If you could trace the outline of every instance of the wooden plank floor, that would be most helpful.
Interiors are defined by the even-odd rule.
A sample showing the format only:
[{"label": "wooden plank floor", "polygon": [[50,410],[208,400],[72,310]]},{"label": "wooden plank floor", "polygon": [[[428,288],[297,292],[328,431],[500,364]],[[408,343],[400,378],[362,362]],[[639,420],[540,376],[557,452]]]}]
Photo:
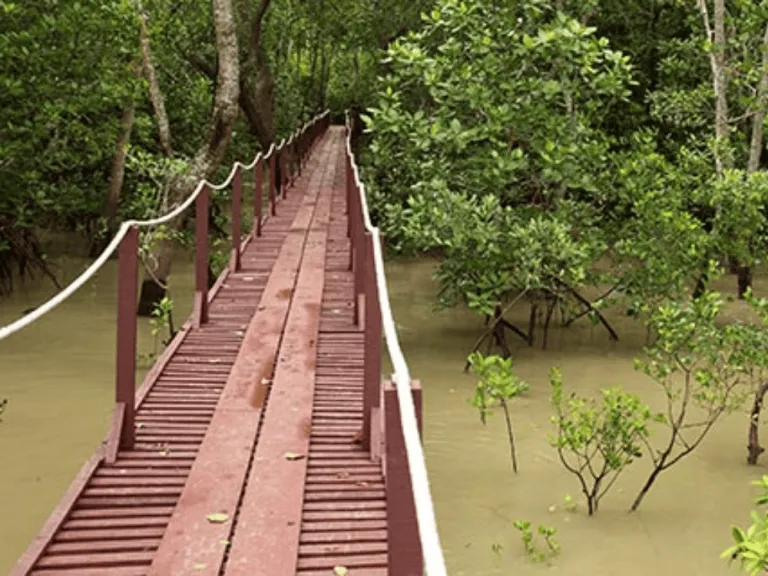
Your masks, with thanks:
[{"label": "wooden plank floor", "polygon": [[326,257],[325,288],[323,296],[320,335],[318,340],[316,377],[308,467],[304,497],[299,553],[296,572],[302,576],[329,575],[337,565],[345,567],[350,576],[387,576],[387,531],[386,502],[381,464],[371,462],[370,454],[362,450],[357,441],[362,424],[363,378],[364,365],[363,333],[355,327],[353,319],[353,276],[349,268],[350,242],[347,237],[346,202],[344,175],[344,156],[342,151],[336,159],[338,167],[333,189],[333,206]]},{"label": "wooden plank floor", "polygon": [[[89,479],[64,518],[58,510],[28,552],[44,551],[30,572],[37,576],[125,576],[226,575],[231,576],[330,575],[341,565],[353,576],[387,575],[386,501],[381,466],[356,444],[362,423],[363,336],[353,323],[353,289],[345,209],[344,128],[332,127],[320,142],[299,179],[264,227],[263,236],[250,243],[242,255],[243,270],[228,276],[210,305],[210,322],[199,329],[189,329],[137,409],[137,444],[132,451],[121,451],[114,466],[100,462],[101,448],[83,472]],[[208,514],[224,514],[224,522],[209,522]]]}]

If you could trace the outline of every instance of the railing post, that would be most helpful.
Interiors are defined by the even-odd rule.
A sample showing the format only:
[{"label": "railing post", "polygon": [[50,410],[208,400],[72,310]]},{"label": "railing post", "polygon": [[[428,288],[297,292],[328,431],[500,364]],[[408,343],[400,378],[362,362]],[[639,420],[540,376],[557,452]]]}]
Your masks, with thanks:
[{"label": "railing post", "polygon": [[196,284],[194,316],[194,327],[199,327],[208,321],[208,259],[209,255],[208,234],[209,200],[209,191],[207,185],[204,185],[196,200],[196,246],[195,269]]},{"label": "railing post", "polygon": [[263,159],[260,157],[257,161],[254,170],[254,226],[255,234],[258,238],[262,235],[263,203]]},{"label": "railing post", "polygon": [[364,363],[363,416],[363,425],[362,444],[367,450],[371,451],[371,412],[373,408],[378,407],[380,402],[382,321],[378,296],[374,256],[374,237],[370,234],[366,234],[364,238],[365,242],[361,249],[365,250],[364,273]]},{"label": "railing post", "polygon": [[278,160],[280,164],[280,185],[281,197],[284,201],[287,197],[287,191],[289,176],[286,171],[286,160],[285,158],[287,150],[287,145],[285,143],[281,148]]},{"label": "railing post", "polygon": [[117,331],[116,386],[116,403],[118,408],[114,414],[119,415],[121,411],[118,405],[123,404],[119,433],[119,447],[123,449],[132,449],[135,441],[135,400],[136,388],[135,384],[137,329],[137,314],[138,251],[139,243],[138,228],[131,226],[122,240],[119,247]]},{"label": "railing post", "polygon": [[230,268],[232,272],[237,272],[241,270],[241,253],[240,249],[241,239],[242,207],[242,173],[239,165],[235,172],[233,184],[232,207],[232,252],[230,264]]},{"label": "railing post", "polygon": [[269,178],[270,182],[269,189],[269,194],[270,214],[275,217],[276,213],[276,204],[275,181],[276,176],[275,171],[275,164],[276,166],[275,156],[277,152],[277,148],[273,148],[269,158]]},{"label": "railing post", "polygon": [[[384,458],[387,513],[388,547],[388,563],[389,573],[398,576],[423,576],[423,560],[409,466],[406,451],[396,387],[388,380],[383,386],[385,441],[385,453]],[[411,381],[411,390],[420,434],[422,419],[422,402],[421,387],[418,381]]]}]

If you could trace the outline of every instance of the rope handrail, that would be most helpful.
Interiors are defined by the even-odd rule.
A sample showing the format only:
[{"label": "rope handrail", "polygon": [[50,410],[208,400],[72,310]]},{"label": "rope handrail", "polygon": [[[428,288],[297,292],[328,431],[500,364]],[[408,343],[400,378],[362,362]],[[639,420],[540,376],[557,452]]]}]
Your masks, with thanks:
[{"label": "rope handrail", "polygon": [[[110,242],[95,261],[83,272],[67,286],[33,311],[15,321],[0,328],[0,341],[25,328],[54,309],[65,301],[95,275],[113,254],[131,227],[146,227],[155,226],[166,223],[176,218],[189,208],[205,187],[218,191],[226,188],[231,184],[238,170],[252,170],[259,161],[268,159],[285,144],[287,140],[283,139],[277,147],[273,142],[266,154],[258,153],[250,164],[246,164],[236,161],[225,181],[219,184],[214,184],[204,179],[199,182],[192,193],[178,206],[164,215],[152,219],[138,220],[131,219],[122,222],[117,232]],[[289,142],[292,142],[296,134],[305,132],[309,127],[328,115],[330,111],[325,111],[306,123],[291,135]]]},{"label": "rope handrail", "polygon": [[396,388],[401,419],[401,423],[411,480],[425,571],[428,576],[447,576],[447,571],[438,532],[418,423],[411,392],[411,378],[408,366],[400,345],[390,304],[385,272],[379,229],[372,224],[368,209],[365,187],[361,179],[351,143],[352,131],[348,117],[346,146],[361,204],[365,228],[372,238],[376,282],[382,325],[389,357],[392,363],[394,373],[393,380]]}]

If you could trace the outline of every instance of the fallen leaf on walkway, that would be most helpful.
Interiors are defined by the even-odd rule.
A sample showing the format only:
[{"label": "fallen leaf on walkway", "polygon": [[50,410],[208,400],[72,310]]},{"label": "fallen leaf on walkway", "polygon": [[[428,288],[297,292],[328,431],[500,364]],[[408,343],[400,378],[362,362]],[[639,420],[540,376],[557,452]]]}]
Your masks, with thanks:
[{"label": "fallen leaf on walkway", "polygon": [[169,454],[169,450],[165,449],[164,450],[160,450],[158,453],[163,456],[167,456]]},{"label": "fallen leaf on walkway", "polygon": [[197,563],[193,565],[193,569],[196,570],[203,570],[206,566],[206,564],[202,563]]},{"label": "fallen leaf on walkway", "polygon": [[337,576],[345,576],[349,573],[348,572],[347,568],[343,566],[336,566],[334,569],[334,575]]},{"label": "fallen leaf on walkway", "polygon": [[223,546],[228,546],[230,543],[230,541],[225,539],[221,540],[220,539],[220,544],[225,545]]},{"label": "fallen leaf on walkway", "polygon": [[342,471],[344,472],[339,472],[337,475],[338,478],[342,479],[346,479],[350,477],[350,475],[348,472]]},{"label": "fallen leaf on walkway", "polygon": [[285,459],[293,461],[302,459],[306,456],[303,454],[290,452],[288,452],[284,454],[285,458]]},{"label": "fallen leaf on walkway", "polygon": [[222,523],[226,522],[229,518],[228,514],[224,513],[214,513],[210,514],[206,517],[209,522],[214,523]]},{"label": "fallen leaf on walkway", "polygon": [[358,482],[357,485],[361,487],[366,488],[370,487],[370,485],[368,482],[362,481],[360,482]]}]

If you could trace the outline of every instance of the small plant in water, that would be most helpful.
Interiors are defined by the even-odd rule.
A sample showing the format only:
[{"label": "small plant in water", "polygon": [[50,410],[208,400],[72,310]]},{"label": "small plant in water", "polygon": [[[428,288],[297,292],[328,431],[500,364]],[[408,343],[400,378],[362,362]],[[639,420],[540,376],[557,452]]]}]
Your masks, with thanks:
[{"label": "small plant in water", "polygon": [[550,557],[557,555],[560,551],[560,547],[555,538],[557,532],[555,528],[543,525],[539,525],[536,532],[544,539],[546,546],[546,550],[542,551],[536,546],[535,537],[532,528],[531,522],[526,520],[517,520],[513,524],[520,532],[526,554],[535,562],[541,562]]},{"label": "small plant in water", "polygon": [[564,498],[564,509],[569,512],[576,512],[577,506],[573,498],[570,494],[566,494]]},{"label": "small plant in water", "polygon": [[[753,510],[750,515],[752,523],[746,531],[736,526],[732,526],[732,535],[735,543],[721,554],[721,558],[731,561],[738,560],[742,571],[753,576],[768,571],[768,511],[764,510],[760,511]],[[758,506],[765,506],[768,502],[768,476],[764,475],[761,480],[752,483],[762,488],[762,494],[755,499]]]},{"label": "small plant in water", "polygon": [[587,502],[588,515],[593,515],[597,510],[601,499],[610,489],[623,470],[642,454],[639,442],[650,434],[647,425],[652,416],[649,407],[636,396],[615,388],[602,390],[601,402],[572,395],[564,399],[562,377],[559,370],[555,368],[551,371],[550,380],[552,387],[552,403],[556,413],[552,420],[556,427],[556,434],[548,439],[556,449],[561,462],[566,469],[577,477]]},{"label": "small plant in water", "polygon": [[7,399],[1,399],[0,402],[0,423],[2,420],[2,416],[4,412],[7,407],[8,401]]},{"label": "small plant in water", "polygon": [[479,378],[471,404],[479,409],[481,421],[485,425],[488,414],[495,403],[501,406],[505,416],[513,469],[516,474],[518,469],[512,423],[509,408],[509,402],[529,389],[529,385],[514,374],[512,370],[512,358],[503,358],[497,355],[486,356],[476,351],[469,356],[468,361],[472,370]]}]

